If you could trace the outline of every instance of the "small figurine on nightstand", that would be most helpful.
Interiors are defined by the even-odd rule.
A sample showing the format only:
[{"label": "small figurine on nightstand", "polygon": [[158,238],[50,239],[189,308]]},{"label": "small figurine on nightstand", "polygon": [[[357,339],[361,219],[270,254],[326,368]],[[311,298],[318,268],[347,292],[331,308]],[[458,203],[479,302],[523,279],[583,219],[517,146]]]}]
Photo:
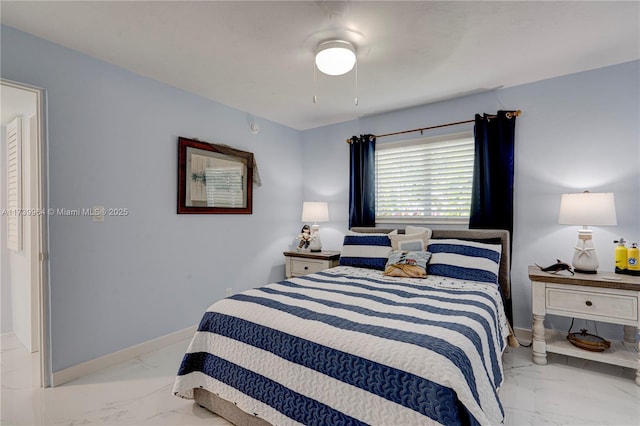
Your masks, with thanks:
[{"label": "small figurine on nightstand", "polygon": [[301,232],[296,239],[300,241],[297,247],[299,249],[309,249],[309,246],[314,237],[311,234],[311,230],[309,226],[310,225],[304,225],[302,229],[301,228]]},{"label": "small figurine on nightstand", "polygon": [[547,267],[541,267],[540,265],[536,264],[542,271],[551,273],[556,274],[557,272],[564,271],[568,271],[571,275],[575,275],[570,265],[564,262],[559,259],[556,259],[557,263],[554,264]]}]

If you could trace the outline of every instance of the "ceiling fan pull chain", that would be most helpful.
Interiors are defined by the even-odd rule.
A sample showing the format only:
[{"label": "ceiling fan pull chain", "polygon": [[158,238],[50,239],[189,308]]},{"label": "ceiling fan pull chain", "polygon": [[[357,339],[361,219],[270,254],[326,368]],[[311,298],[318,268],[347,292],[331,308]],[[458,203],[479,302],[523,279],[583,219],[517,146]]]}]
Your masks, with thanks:
[{"label": "ceiling fan pull chain", "polygon": [[313,102],[314,104],[317,103],[317,98],[316,94],[317,90],[316,75],[316,66],[314,62],[313,69],[313,77],[314,83],[313,98]]},{"label": "ceiling fan pull chain", "polygon": [[355,67],[355,96],[354,100],[355,106],[358,106],[358,65],[357,60],[356,58]]}]

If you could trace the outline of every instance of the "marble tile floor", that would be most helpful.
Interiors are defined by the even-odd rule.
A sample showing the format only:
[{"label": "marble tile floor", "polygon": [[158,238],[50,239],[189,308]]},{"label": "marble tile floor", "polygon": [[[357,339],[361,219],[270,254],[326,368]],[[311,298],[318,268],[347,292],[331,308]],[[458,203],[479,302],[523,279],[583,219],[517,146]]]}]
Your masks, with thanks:
[{"label": "marble tile floor", "polygon": [[[186,340],[122,364],[104,370],[55,388],[31,389],[30,356],[13,335],[9,333],[1,335],[1,402],[0,425],[85,425],[96,424],[119,425],[229,425],[231,424],[193,403],[173,396],[171,390],[175,373],[188,343]],[[547,367],[532,364],[530,348],[508,348],[504,356],[505,381],[500,390],[506,416],[505,425],[640,425],[640,387],[634,383],[635,372],[627,369],[550,354]]]}]

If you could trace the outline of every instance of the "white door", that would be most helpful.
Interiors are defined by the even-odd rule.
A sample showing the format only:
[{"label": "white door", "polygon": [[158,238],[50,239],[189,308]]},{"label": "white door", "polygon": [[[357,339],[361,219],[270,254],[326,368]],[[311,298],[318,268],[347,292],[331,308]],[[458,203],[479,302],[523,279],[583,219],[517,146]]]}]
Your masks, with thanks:
[{"label": "white door", "polygon": [[[45,284],[47,271],[45,195],[46,183],[46,170],[44,110],[44,90],[4,80],[0,80],[1,120],[6,132],[3,136],[2,163],[2,190],[3,224],[0,245],[0,274],[3,295],[10,293],[12,328],[19,340],[32,353],[34,386],[49,386],[49,367],[47,363],[49,346],[47,336],[41,331],[45,330],[47,289]],[[3,311],[7,306],[3,300]]]}]

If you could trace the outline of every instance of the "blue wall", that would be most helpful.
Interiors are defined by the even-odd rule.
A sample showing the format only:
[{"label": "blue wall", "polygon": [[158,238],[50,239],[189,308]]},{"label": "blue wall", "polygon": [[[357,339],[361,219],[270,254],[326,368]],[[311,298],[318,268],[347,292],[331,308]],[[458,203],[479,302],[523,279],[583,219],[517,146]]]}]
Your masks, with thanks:
[{"label": "blue wall", "polygon": [[[640,106],[640,62],[634,62],[404,110],[301,132],[258,118],[261,130],[256,136],[249,132],[247,114],[140,76],[7,27],[2,27],[2,77],[45,88],[48,96],[50,206],[54,208],[125,207],[132,213],[125,218],[108,218],[100,225],[85,217],[49,216],[52,361],[53,372],[196,324],[203,310],[212,302],[223,297],[227,286],[238,291],[284,277],[283,253],[299,229],[302,200],[329,200],[331,222],[322,226],[324,248],[339,249],[348,221],[348,146],[344,139],[359,133],[384,133],[470,119],[478,112],[494,113],[497,109],[522,109],[516,132],[516,193],[513,274],[515,326],[530,329],[530,285],[526,273],[527,265],[552,263],[556,257],[570,261],[578,227],[558,226],[557,217],[561,193],[586,190],[615,192],[619,226],[595,228],[594,237],[602,269],[613,268],[613,239],[622,236],[631,241],[640,240]],[[255,153],[264,186],[254,188],[254,214],[249,216],[175,215],[177,136],[194,137],[251,151]],[[564,319],[550,318],[547,325],[565,330]],[[617,328],[606,329],[608,334],[621,334]],[[467,125],[446,131],[470,130]]]},{"label": "blue wall", "polygon": [[[49,139],[49,207],[56,208],[121,207],[130,209],[127,217],[107,217],[104,223],[93,223],[89,217],[49,216],[52,366],[55,371],[197,324],[206,306],[225,296],[225,288],[232,287],[236,292],[284,277],[283,253],[300,227],[302,173],[300,132],[257,117],[261,130],[257,135],[250,134],[247,114],[141,76],[4,26],[2,30],[2,78],[46,88],[48,99]],[[177,136],[195,137],[207,142],[226,144],[255,153],[263,186],[254,188],[253,215],[176,215]]]},{"label": "blue wall", "polygon": [[[618,225],[611,227],[594,227],[594,240],[602,270],[614,270],[614,239],[623,236],[629,241],[640,243],[640,61],[618,65],[452,100],[363,118],[358,120],[308,131],[303,133],[303,157],[315,159],[304,170],[303,192],[313,198],[321,199],[325,196],[339,211],[323,229],[323,245],[328,248],[340,248],[343,231],[348,225],[348,146],[344,140],[352,135],[364,133],[381,134],[472,119],[476,113],[494,113],[499,109],[522,109],[522,115],[517,119],[516,132],[515,184],[515,221],[512,271],[514,318],[515,327],[531,329],[531,295],[526,266],[536,263],[545,265],[553,263],[557,257],[571,263],[578,227],[558,225],[558,210],[562,193],[589,190],[593,192],[615,192]],[[599,333],[621,337],[621,327],[598,325]],[[548,318],[547,326],[566,331],[568,324],[562,318]],[[472,130],[471,124],[425,133],[429,135]],[[381,143],[420,137],[419,133],[379,139]]]}]

